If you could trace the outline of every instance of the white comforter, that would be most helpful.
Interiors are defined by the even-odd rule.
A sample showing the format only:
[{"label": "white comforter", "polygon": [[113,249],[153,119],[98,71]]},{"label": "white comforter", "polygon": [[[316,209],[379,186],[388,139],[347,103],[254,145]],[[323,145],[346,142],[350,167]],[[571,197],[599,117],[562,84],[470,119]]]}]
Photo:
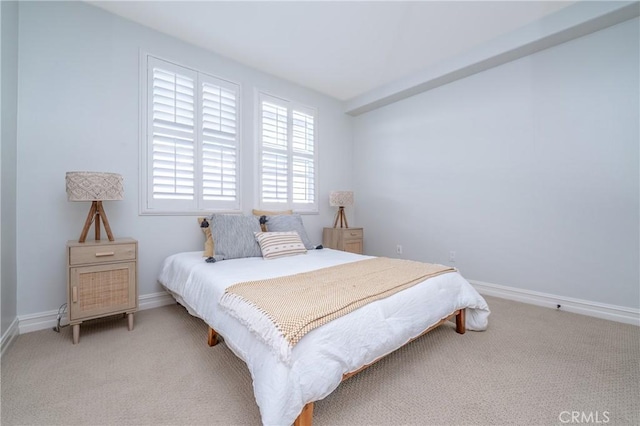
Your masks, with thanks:
[{"label": "white comforter", "polygon": [[319,400],[327,396],[340,384],[343,374],[354,371],[395,350],[456,310],[466,308],[466,327],[470,330],[486,330],[489,311],[486,302],[459,273],[449,273],[434,277],[382,300],[376,301],[320,327],[310,332],[292,349],[291,362],[284,362],[277,353],[238,321],[219,308],[218,302],[228,286],[239,282],[294,274],[364,259],[368,257],[334,250],[311,250],[305,255],[266,260],[257,257],[205,263],[200,252],[181,253],[168,257],[164,262],[158,280],[179,301],[223,336],[228,347],[247,364],[253,379],[254,394],[265,425],[291,425],[306,403]]}]

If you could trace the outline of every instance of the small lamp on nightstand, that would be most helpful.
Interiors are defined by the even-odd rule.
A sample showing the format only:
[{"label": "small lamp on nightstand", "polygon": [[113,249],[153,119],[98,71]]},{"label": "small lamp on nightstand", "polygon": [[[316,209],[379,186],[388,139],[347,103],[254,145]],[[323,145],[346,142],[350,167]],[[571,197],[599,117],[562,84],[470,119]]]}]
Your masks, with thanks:
[{"label": "small lamp on nightstand", "polygon": [[354,200],[352,191],[332,191],[330,194],[330,205],[334,207],[338,205],[339,209],[333,227],[337,228],[338,221],[340,221],[340,228],[349,228],[347,221],[346,215],[344,211],[344,207],[353,205]]},{"label": "small lamp on nightstand", "polygon": [[124,192],[123,183],[123,179],[120,174],[99,172],[66,172],[66,190],[69,201],[91,201],[92,204],[85,222],[79,241],[80,243],[84,243],[92,223],[95,221],[95,240],[100,241],[100,217],[102,219],[109,241],[114,241],[114,239],[107,217],[102,205],[102,201],[111,200],[122,200]]}]

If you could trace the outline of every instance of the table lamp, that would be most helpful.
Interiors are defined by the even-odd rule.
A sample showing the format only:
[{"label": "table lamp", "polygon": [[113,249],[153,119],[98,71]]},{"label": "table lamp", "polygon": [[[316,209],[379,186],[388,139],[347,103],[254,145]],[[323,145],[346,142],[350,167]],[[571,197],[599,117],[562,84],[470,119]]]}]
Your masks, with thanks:
[{"label": "table lamp", "polygon": [[333,227],[337,228],[338,221],[340,221],[340,228],[348,228],[348,225],[346,215],[344,211],[344,207],[353,205],[353,191],[332,191],[330,194],[330,206],[338,206],[339,208]]},{"label": "table lamp", "polygon": [[66,190],[69,201],[91,201],[92,203],[79,239],[80,244],[85,242],[87,235],[92,223],[95,221],[95,240],[100,241],[100,224],[101,218],[104,225],[109,241],[114,241],[114,239],[107,217],[102,205],[102,201],[111,200],[122,200],[124,195],[123,180],[121,174],[98,172],[66,172]]}]

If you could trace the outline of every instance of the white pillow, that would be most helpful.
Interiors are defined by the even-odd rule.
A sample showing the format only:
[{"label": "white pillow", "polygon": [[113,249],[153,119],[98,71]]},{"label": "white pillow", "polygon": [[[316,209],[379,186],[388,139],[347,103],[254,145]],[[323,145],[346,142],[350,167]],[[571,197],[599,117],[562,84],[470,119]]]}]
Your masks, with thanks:
[{"label": "white pillow", "polygon": [[306,254],[307,250],[302,242],[298,233],[294,231],[288,232],[255,232],[256,240],[260,246],[262,253],[263,259],[273,259],[281,257],[290,256],[301,254]]}]

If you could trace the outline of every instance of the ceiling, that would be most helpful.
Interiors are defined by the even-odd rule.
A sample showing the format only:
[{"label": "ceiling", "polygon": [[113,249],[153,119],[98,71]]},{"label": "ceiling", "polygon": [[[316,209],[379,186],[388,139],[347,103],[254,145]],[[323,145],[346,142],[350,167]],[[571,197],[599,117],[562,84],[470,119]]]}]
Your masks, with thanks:
[{"label": "ceiling", "polygon": [[344,101],[352,99],[380,87],[429,68],[524,26],[573,3],[569,1],[431,1],[411,2],[389,1],[360,2],[352,1],[283,2],[269,1],[247,2],[195,1],[90,1],[90,3],[118,15],[235,60],[241,63]]}]

